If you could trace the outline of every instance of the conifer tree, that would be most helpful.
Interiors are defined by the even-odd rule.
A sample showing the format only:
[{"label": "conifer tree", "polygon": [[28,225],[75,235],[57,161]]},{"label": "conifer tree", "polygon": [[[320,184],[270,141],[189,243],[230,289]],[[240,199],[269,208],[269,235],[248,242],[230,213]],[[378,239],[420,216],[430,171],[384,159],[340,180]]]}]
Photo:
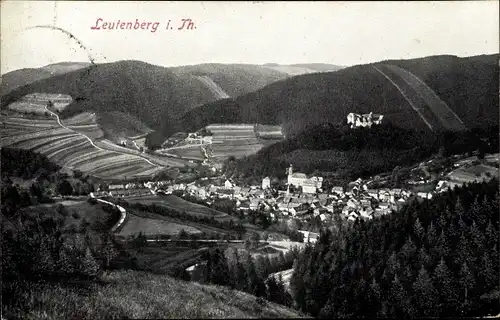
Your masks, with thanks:
[{"label": "conifer tree", "polygon": [[413,232],[418,240],[421,241],[423,241],[425,233],[425,230],[422,225],[418,217],[417,217],[413,225]]},{"label": "conifer tree", "polygon": [[433,282],[436,289],[438,293],[437,296],[438,303],[436,309],[436,314],[441,315],[445,315],[457,305],[457,301],[458,297],[453,283],[452,276],[446,264],[445,260],[442,257],[436,268],[433,275]]},{"label": "conifer tree", "polygon": [[85,252],[82,260],[80,266],[80,273],[85,276],[93,278],[97,277],[99,273],[100,267],[96,260],[92,254],[89,247],[87,245],[85,251]]},{"label": "conifer tree", "polygon": [[393,303],[394,309],[392,316],[399,318],[408,316],[412,314],[411,305],[406,291],[399,279],[397,274],[392,281],[390,290],[389,295],[389,300]]},{"label": "conifer tree", "polygon": [[413,300],[415,304],[415,308],[420,311],[419,314],[421,316],[431,316],[435,315],[436,311],[436,306],[435,302],[436,292],[431,279],[428,274],[423,265],[413,285]]},{"label": "conifer tree", "polygon": [[474,276],[471,272],[466,262],[463,262],[459,274],[460,295],[461,305],[461,311],[465,314],[468,312],[471,306],[470,301],[470,291],[475,285],[475,280]]}]

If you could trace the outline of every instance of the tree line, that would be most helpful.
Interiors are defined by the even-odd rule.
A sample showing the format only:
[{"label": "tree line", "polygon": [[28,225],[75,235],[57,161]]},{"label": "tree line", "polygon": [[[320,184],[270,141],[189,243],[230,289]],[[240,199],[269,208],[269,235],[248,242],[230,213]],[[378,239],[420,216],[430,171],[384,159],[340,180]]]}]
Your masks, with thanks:
[{"label": "tree line", "polygon": [[279,277],[269,276],[273,273],[289,269],[293,266],[293,261],[298,257],[299,253],[298,249],[294,248],[285,254],[281,252],[271,258],[269,255],[259,255],[254,259],[248,250],[239,250],[233,247],[223,251],[219,248],[215,248],[204,252],[202,262],[197,265],[192,272],[190,279],[197,282],[227,286],[233,289],[246,292],[266,300],[271,301],[288,306],[292,306],[292,298],[286,289],[283,280]]},{"label": "tree line", "polygon": [[499,208],[498,179],[489,182],[477,183],[451,190],[430,200],[410,202],[399,212],[369,221],[358,220],[352,225],[341,225],[335,230],[325,230],[314,247],[309,245],[295,262],[291,285],[295,306],[299,309],[320,318],[343,317],[383,317],[482,316],[499,313],[500,292],[498,266],[500,261],[498,248],[499,222],[498,212]]}]

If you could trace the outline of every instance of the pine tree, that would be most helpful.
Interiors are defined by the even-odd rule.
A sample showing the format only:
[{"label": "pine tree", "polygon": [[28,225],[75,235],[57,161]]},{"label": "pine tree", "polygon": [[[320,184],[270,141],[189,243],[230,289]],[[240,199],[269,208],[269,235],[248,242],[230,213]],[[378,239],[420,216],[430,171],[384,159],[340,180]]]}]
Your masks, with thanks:
[{"label": "pine tree", "polygon": [[112,261],[118,256],[118,252],[115,247],[111,239],[111,235],[106,235],[103,242],[102,247],[102,256],[104,264],[104,268],[106,269],[110,268],[111,264]]},{"label": "pine tree", "polygon": [[420,266],[422,267],[422,266],[426,268],[430,266],[431,262],[431,258],[427,253],[427,251],[423,245],[419,250],[418,257],[418,261]]},{"label": "pine tree", "polygon": [[59,254],[58,267],[58,268],[63,274],[67,276],[72,275],[75,273],[75,262],[74,255],[70,248],[66,246],[61,246]]},{"label": "pine tree", "polygon": [[401,254],[403,258],[402,262],[405,263],[410,263],[415,255],[417,249],[411,238],[411,237],[412,236],[408,237],[405,243],[401,249]]},{"label": "pine tree", "polygon": [[434,285],[437,291],[438,304],[437,305],[437,314],[442,315],[446,315],[451,316],[455,309],[457,305],[457,301],[458,297],[453,283],[452,276],[443,258],[442,257],[434,271],[433,278]]},{"label": "pine tree", "polygon": [[400,269],[400,264],[395,252],[392,252],[387,261],[387,268],[388,272],[387,276],[391,277],[391,278],[395,275],[397,275]]},{"label": "pine tree", "polygon": [[368,315],[377,316],[381,308],[382,298],[382,294],[380,286],[374,277],[373,279],[372,277],[372,281],[369,287],[368,299],[368,303],[365,307],[369,308]]},{"label": "pine tree", "polygon": [[437,242],[433,251],[435,252],[434,257],[445,257],[449,255],[450,249],[446,235],[444,229],[443,229],[440,234],[437,240]]},{"label": "pine tree", "polygon": [[401,317],[407,317],[413,314],[412,306],[411,305],[406,291],[396,274],[392,282],[389,293],[389,299],[394,305],[394,312],[391,317],[403,318]]},{"label": "pine tree", "polygon": [[219,248],[216,249],[209,253],[209,257],[207,263],[208,282],[213,284],[222,285],[228,285],[232,282],[228,279],[229,271],[226,260],[225,256]]},{"label": "pine tree", "polygon": [[423,266],[422,266],[416,279],[413,285],[413,297],[414,305],[419,315],[424,316],[432,316],[436,315],[436,306],[435,302],[436,292],[431,280],[427,272]]},{"label": "pine tree", "polygon": [[82,260],[80,265],[80,273],[85,276],[89,277],[94,278],[99,275],[100,267],[96,260],[92,254],[89,247],[87,246]]},{"label": "pine tree", "polygon": [[419,219],[420,218],[417,218],[414,223],[413,226],[413,232],[418,240],[421,241],[423,241],[425,233],[425,230],[422,225]]},{"label": "pine tree", "polygon": [[461,198],[457,198],[455,204],[454,210],[455,214],[459,217],[463,217],[465,214],[465,210],[462,203],[462,199]]},{"label": "pine tree", "polygon": [[437,240],[437,236],[436,229],[432,220],[427,230],[426,239],[427,239],[427,243],[430,248],[433,248]]},{"label": "pine tree", "polygon": [[484,251],[481,259],[479,272],[479,276],[481,279],[481,283],[483,288],[485,292],[488,292],[497,286],[499,282],[499,277],[498,268],[495,268],[489,257],[488,251]]},{"label": "pine tree", "polygon": [[469,299],[470,294],[469,292],[475,285],[475,279],[468,266],[466,262],[463,262],[459,274],[459,283],[461,291],[460,292],[461,302],[461,306],[460,311],[466,316],[471,307],[470,298]]},{"label": "pine tree", "polygon": [[38,256],[37,263],[33,266],[42,274],[53,274],[56,269],[56,263],[54,259],[52,250],[48,240],[46,238],[42,240],[38,252]]}]

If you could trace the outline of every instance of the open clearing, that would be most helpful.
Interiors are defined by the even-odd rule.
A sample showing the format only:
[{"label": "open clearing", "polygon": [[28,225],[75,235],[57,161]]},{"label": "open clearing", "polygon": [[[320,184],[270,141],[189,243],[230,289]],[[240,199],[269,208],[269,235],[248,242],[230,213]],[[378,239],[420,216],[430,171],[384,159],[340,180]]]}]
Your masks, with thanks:
[{"label": "open clearing", "polygon": [[481,164],[465,168],[457,169],[449,173],[448,176],[451,180],[451,181],[460,183],[467,182],[471,183],[476,182],[486,181],[493,177],[498,177],[499,172],[498,168],[492,166]]},{"label": "open clearing", "polygon": [[137,234],[140,232],[147,236],[166,235],[170,235],[170,236],[178,234],[182,229],[189,234],[198,234],[202,233],[200,230],[191,226],[176,223],[162,219],[145,218],[133,214],[129,214],[125,223],[119,233],[119,235],[127,237],[128,236]]},{"label": "open clearing", "polygon": [[206,217],[210,218],[213,217],[217,220],[221,221],[231,219],[236,222],[239,219],[229,216],[228,214],[206,207],[205,206],[187,201],[174,195],[154,195],[150,196],[131,198],[127,198],[127,202],[134,203],[141,203],[147,205],[155,204],[161,206],[179,211],[191,215],[199,217]]}]

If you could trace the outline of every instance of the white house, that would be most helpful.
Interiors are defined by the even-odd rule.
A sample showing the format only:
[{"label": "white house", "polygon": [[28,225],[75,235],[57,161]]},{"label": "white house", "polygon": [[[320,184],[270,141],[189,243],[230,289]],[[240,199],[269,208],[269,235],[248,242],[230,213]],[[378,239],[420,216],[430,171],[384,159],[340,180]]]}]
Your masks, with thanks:
[{"label": "white house", "polygon": [[226,180],[224,184],[224,188],[229,189],[233,188],[233,183],[231,181],[227,180]]},{"label": "white house", "polygon": [[269,177],[265,177],[262,181],[262,189],[264,190],[270,188],[270,182],[271,182]]}]

